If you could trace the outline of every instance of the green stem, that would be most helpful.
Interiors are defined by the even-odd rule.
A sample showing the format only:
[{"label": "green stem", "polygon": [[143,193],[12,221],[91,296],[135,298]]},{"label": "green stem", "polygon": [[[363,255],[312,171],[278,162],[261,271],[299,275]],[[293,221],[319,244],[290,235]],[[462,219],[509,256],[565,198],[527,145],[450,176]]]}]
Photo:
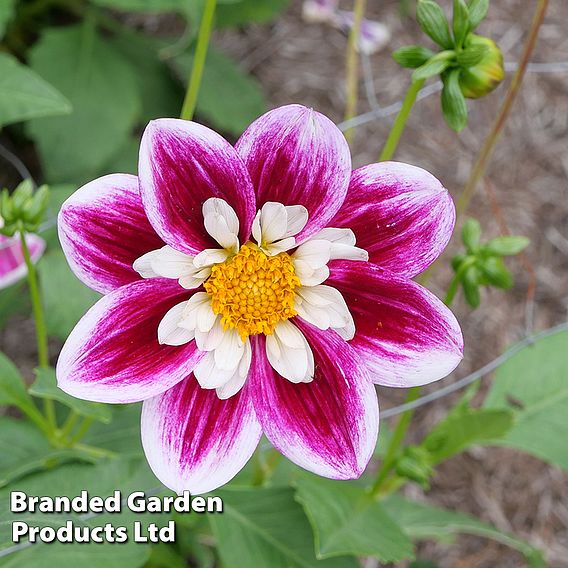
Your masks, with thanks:
[{"label": "green stem", "polygon": [[69,414],[61,430],[61,435],[64,439],[69,437],[78,420],[80,416],[76,411],[72,410]]},{"label": "green stem", "polygon": [[203,14],[198,33],[197,43],[191,72],[187,90],[182,109],[181,118],[187,120],[192,120],[195,110],[208,48],[213,22],[216,5],[216,0],[206,0]]},{"label": "green stem", "polygon": [[475,259],[471,258],[466,260],[459,268],[456,272],[449,285],[445,296],[444,303],[446,306],[450,307],[459,288],[459,285],[466,270],[471,267],[475,263]]},{"label": "green stem", "polygon": [[406,94],[401,108],[393,124],[386,142],[379,158],[379,161],[386,161],[391,159],[396,151],[402,134],[405,128],[407,120],[419,93],[426,80],[413,81]]},{"label": "green stem", "polygon": [[[363,19],[366,6],[366,0],[355,0],[353,25],[349,35],[346,62],[346,104],[344,118],[345,121],[352,119],[356,113],[358,99],[359,85],[359,55],[357,49],[359,40],[361,25]],[[344,134],[349,144],[353,142],[353,129],[347,129]]]},{"label": "green stem", "polygon": [[79,427],[77,431],[70,441],[70,445],[76,447],[77,443],[83,438],[91,426],[94,418],[86,417],[83,422]]},{"label": "green stem", "polygon": [[[37,348],[38,354],[38,363],[40,368],[45,368],[49,367],[49,357],[47,333],[42,305],[40,296],[36,270],[31,258],[28,246],[25,237],[25,232],[21,229],[20,234],[21,245],[25,263],[27,268],[27,277],[35,324]],[[47,420],[52,431],[57,430],[57,425],[55,413],[55,408],[53,400],[47,399],[43,400],[44,410]]]},{"label": "green stem", "polygon": [[88,455],[98,459],[101,458],[114,458],[118,455],[116,453],[106,449],[79,443],[74,445],[74,449],[83,452]]},{"label": "green stem", "polygon": [[[401,415],[391,439],[381,467],[374,483],[371,488],[371,494],[374,496],[378,495],[384,482],[393,468],[399,453],[400,447],[404,439],[415,410],[408,410]],[[421,387],[414,387],[409,389],[405,403],[412,402],[418,398],[421,391]]]}]

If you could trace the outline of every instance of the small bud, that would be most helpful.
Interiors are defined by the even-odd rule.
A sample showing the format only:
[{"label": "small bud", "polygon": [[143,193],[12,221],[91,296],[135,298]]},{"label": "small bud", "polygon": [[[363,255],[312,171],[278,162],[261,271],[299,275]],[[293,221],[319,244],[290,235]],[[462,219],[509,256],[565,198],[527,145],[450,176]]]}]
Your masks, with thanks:
[{"label": "small bud", "polygon": [[430,479],[434,472],[430,462],[430,454],[426,449],[419,446],[408,446],[404,451],[403,455],[398,460],[395,469],[397,474],[401,477],[414,481],[423,487],[428,489]]},{"label": "small bud", "polygon": [[486,37],[470,34],[465,42],[464,48],[465,52],[469,49],[476,52],[481,46],[486,48],[479,62],[472,66],[461,68],[459,82],[462,93],[465,97],[474,99],[483,97],[493,91],[502,81],[505,75],[502,52],[493,40]]}]

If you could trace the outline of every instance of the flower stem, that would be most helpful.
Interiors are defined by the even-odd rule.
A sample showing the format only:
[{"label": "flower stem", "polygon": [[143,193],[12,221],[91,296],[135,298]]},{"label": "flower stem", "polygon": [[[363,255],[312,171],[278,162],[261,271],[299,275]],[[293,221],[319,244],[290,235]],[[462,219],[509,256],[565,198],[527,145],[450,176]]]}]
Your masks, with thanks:
[{"label": "flower stem", "polygon": [[[391,439],[381,466],[376,479],[371,489],[371,493],[374,497],[379,493],[384,483],[396,462],[400,447],[404,439],[412,418],[414,410],[408,410],[401,415]],[[421,390],[419,386],[409,389],[405,403],[412,402],[418,398]]]},{"label": "flower stem", "polygon": [[81,424],[77,430],[74,436],[71,438],[70,443],[71,446],[77,446],[77,444],[85,435],[91,426],[94,418],[86,417]]},{"label": "flower stem", "polygon": [[380,155],[379,161],[386,161],[391,159],[396,151],[402,134],[405,128],[407,120],[419,93],[426,80],[418,80],[412,82],[406,94],[401,108],[393,124],[386,142]]},{"label": "flower stem", "polygon": [[548,0],[539,0],[535,12],[519,64],[491,130],[484,143],[464,190],[456,204],[456,212],[458,217],[464,213],[467,209],[479,182],[485,172],[495,146],[502,132],[518,93],[532,53],[534,49],[540,28],[544,19],[548,5]]},{"label": "flower stem", "polygon": [[[348,42],[346,62],[346,103],[344,120],[350,120],[355,116],[357,107],[359,87],[359,55],[357,50],[362,22],[366,6],[366,0],[355,0],[353,25],[350,32]],[[352,144],[354,129],[348,129],[344,134],[349,144]]]},{"label": "flower stem", "polygon": [[72,410],[69,414],[61,430],[61,437],[65,438],[69,437],[78,420],[80,416],[76,411]]},{"label": "flower stem", "polygon": [[186,93],[180,117],[186,120],[192,120],[194,114],[203,73],[213,22],[216,5],[216,0],[206,0],[199,30],[192,68]]},{"label": "flower stem", "polygon": [[[36,270],[31,258],[28,246],[25,237],[25,232],[21,229],[20,234],[21,245],[25,263],[27,268],[27,277],[34,318],[35,324],[39,368],[45,368],[49,367],[49,358],[47,334],[44,315],[40,296]],[[43,400],[45,414],[50,427],[54,432],[57,427],[54,402],[48,398]]]}]

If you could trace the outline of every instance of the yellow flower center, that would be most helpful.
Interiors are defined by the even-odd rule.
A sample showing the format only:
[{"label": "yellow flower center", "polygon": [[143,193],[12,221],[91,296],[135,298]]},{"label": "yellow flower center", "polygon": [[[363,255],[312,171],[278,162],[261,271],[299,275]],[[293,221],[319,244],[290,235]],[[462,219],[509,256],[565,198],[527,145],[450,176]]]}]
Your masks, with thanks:
[{"label": "yellow flower center", "polygon": [[213,266],[211,275],[204,285],[206,292],[210,295],[213,312],[221,316],[224,329],[237,329],[243,342],[250,335],[263,333],[267,335],[273,333],[275,325],[296,315],[294,304],[295,289],[301,284],[295,273],[292,259],[287,253],[281,253],[275,256],[268,256],[255,245],[249,242],[242,246],[238,253],[224,262]]}]

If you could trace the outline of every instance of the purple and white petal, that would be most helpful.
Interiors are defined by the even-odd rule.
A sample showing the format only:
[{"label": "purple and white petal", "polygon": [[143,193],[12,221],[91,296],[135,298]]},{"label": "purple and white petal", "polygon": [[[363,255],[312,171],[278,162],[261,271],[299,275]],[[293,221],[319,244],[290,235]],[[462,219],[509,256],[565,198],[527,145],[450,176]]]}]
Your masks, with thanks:
[{"label": "purple and white petal", "polygon": [[72,270],[81,281],[91,288],[102,293],[107,293],[121,286],[138,280],[140,276],[133,267],[134,262],[146,253],[159,248],[164,244],[148,221],[140,197],[137,177],[125,174],[112,174],[97,179],[83,186],[70,196],[63,204],[58,217],[58,225],[59,237],[63,250]]},{"label": "purple and white petal", "polygon": [[441,253],[450,239],[455,223],[455,209],[451,196],[436,178],[421,168],[397,162],[384,162],[365,166],[354,171],[346,200],[331,225],[353,229],[358,245],[367,251],[371,262],[391,271],[411,278],[426,269]]},{"label": "purple and white petal", "polygon": [[281,453],[300,466],[319,475],[336,479],[350,479],[359,477],[364,470],[374,450],[378,432],[378,406],[376,393],[364,367],[353,349],[333,331],[321,331],[297,319],[296,322],[311,346],[315,360],[315,374],[313,382],[294,384],[275,373],[264,354],[264,336],[254,336],[253,359],[248,383],[253,387],[252,392],[256,413],[269,440]]},{"label": "purple and white petal", "polygon": [[90,401],[114,403],[127,403],[141,401],[164,392],[189,375],[202,356],[193,341],[181,346],[161,345],[158,340],[158,326],[171,309],[189,298],[190,293],[171,280],[156,278],[134,282],[124,286],[105,296],[96,303],[78,323],[68,338],[59,357],[56,370],[58,386],[70,395]]},{"label": "purple and white petal", "polygon": [[254,193],[248,172],[232,146],[221,136],[205,126],[193,122],[176,119],[161,119],[150,122],[143,135],[140,151],[139,172],[142,201],[151,224],[166,243],[175,249],[194,256],[205,248],[217,248],[217,244],[205,230],[202,209],[204,203],[211,197],[221,198],[231,206],[240,221],[240,232],[241,242],[246,242],[256,210]]},{"label": "purple and white petal", "polygon": [[371,379],[378,384],[395,387],[408,387],[426,384],[445,377],[459,364],[463,355],[463,339],[459,324],[450,310],[437,298],[426,289],[413,281],[390,273],[368,263],[334,262],[331,266],[331,274],[328,283],[339,290],[345,299],[354,319],[356,333],[350,344],[356,349],[369,370]]},{"label": "purple and white petal", "polygon": [[270,201],[291,205],[303,205],[308,210],[309,218],[306,225],[295,240],[300,243],[326,226],[342,204],[346,194],[351,172],[351,159],[348,145],[343,135],[329,119],[317,112],[300,105],[288,105],[273,110],[260,117],[246,130],[237,143],[236,148],[248,168],[255,189],[258,208]]},{"label": "purple and white petal", "polygon": [[213,491],[229,481],[243,468],[254,452],[261,437],[261,428],[254,411],[251,399],[245,389],[226,400],[219,399],[215,391],[201,388],[192,375],[161,395],[144,402],[142,413],[141,430],[143,447],[150,466],[157,478],[169,488],[179,493],[187,489],[194,495]]},{"label": "purple and white petal", "polygon": [[[0,289],[6,288],[25,278],[27,274],[27,268],[24,257],[19,235],[12,237],[7,237],[0,234]],[[43,254],[46,245],[44,240],[40,237],[29,233],[26,237],[26,242],[29,250],[32,263],[36,264]]]}]

